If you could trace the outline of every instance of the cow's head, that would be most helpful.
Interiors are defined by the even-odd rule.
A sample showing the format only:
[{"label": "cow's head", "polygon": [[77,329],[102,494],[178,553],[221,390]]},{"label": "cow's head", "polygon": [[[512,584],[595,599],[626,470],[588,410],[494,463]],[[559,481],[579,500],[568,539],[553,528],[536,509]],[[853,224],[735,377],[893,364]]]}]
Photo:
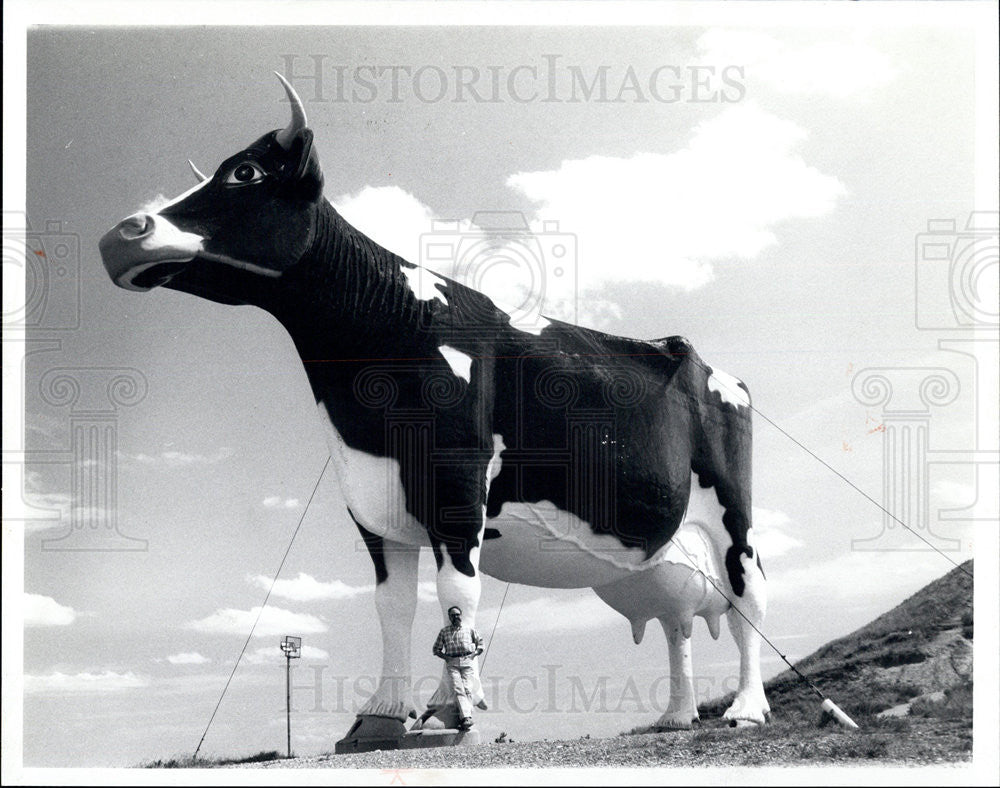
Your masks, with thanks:
[{"label": "cow's head", "polygon": [[295,265],[312,244],[322,197],[323,177],[301,101],[287,81],[279,74],[291,104],[292,119],[286,128],[269,133],[222,163],[214,175],[153,212],[139,212],[121,221],[100,240],[100,249],[105,267],[115,284],[130,290],[145,291],[161,285],[225,303],[243,303]]}]

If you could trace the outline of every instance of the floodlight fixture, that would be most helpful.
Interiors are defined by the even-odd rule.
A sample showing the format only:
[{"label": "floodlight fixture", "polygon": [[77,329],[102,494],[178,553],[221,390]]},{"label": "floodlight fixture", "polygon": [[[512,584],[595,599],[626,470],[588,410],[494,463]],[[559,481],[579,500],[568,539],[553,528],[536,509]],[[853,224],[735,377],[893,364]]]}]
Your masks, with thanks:
[{"label": "floodlight fixture", "polygon": [[301,657],[301,646],[302,638],[294,636],[285,636],[280,645],[281,649],[285,654],[287,659],[297,658]]}]

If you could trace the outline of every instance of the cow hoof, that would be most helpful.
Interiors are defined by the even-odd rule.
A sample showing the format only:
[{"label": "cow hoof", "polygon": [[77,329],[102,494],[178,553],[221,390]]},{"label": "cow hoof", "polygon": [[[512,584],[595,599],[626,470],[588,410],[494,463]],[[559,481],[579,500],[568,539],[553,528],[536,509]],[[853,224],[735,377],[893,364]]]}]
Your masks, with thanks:
[{"label": "cow hoof", "polygon": [[699,720],[697,716],[692,717],[691,713],[675,713],[667,712],[654,724],[654,729],[658,731],[685,730],[691,729],[693,724]]},{"label": "cow hoof", "polygon": [[765,716],[771,710],[764,699],[756,700],[749,696],[738,696],[723,715],[723,719],[728,720],[731,726],[736,727],[733,723],[763,725],[767,722]]}]

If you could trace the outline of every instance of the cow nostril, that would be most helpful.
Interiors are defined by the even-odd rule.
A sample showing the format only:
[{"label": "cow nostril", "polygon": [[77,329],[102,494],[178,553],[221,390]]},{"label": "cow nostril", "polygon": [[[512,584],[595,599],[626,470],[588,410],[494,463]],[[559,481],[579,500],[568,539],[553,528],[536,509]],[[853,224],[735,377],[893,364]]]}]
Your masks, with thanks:
[{"label": "cow nostril", "polygon": [[119,232],[122,238],[126,240],[134,240],[143,237],[151,232],[154,224],[152,218],[147,214],[137,214],[127,218],[120,223]]}]

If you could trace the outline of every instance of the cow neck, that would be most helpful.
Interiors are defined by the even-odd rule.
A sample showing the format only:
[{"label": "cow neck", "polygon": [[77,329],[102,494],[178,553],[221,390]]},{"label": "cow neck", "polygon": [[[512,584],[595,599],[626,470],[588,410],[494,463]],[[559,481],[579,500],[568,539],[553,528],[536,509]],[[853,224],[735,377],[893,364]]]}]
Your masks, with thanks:
[{"label": "cow neck", "polygon": [[418,329],[425,306],[414,298],[401,271],[402,259],[382,247],[347,222],[325,199],[317,208],[313,243],[298,264],[282,278],[282,297],[267,307],[287,328],[303,357],[350,358],[397,356],[411,344],[419,344],[421,338]]}]

